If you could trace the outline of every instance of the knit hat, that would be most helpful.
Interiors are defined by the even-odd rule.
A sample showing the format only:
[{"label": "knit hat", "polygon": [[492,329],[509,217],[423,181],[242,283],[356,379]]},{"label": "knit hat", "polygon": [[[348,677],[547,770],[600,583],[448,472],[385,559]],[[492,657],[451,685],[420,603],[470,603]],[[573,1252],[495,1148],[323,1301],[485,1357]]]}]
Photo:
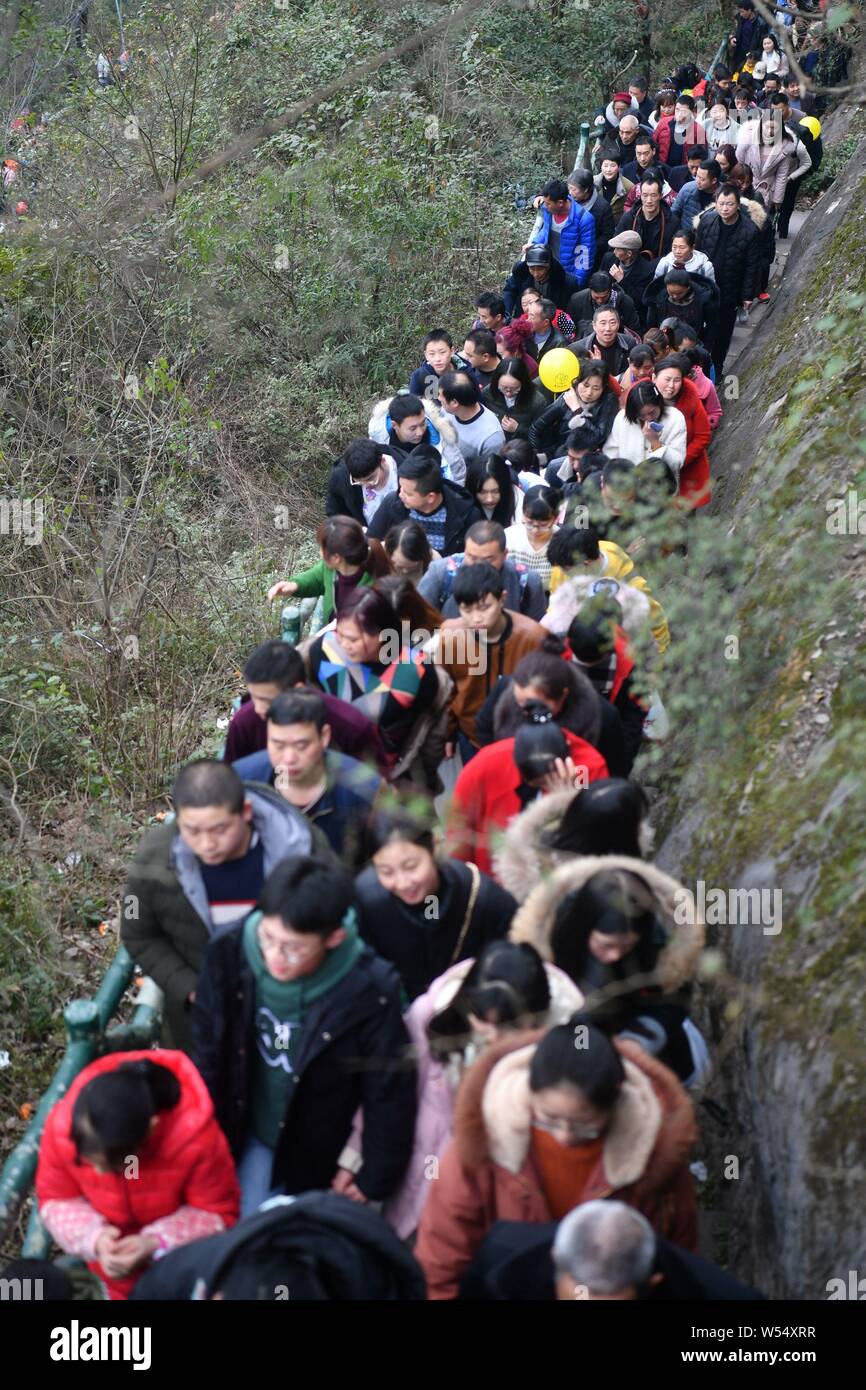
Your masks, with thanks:
[{"label": "knit hat", "polygon": [[621,91],[616,93],[615,93],[611,99],[612,103],[623,102],[629,106],[632,104],[632,98],[630,93]]}]

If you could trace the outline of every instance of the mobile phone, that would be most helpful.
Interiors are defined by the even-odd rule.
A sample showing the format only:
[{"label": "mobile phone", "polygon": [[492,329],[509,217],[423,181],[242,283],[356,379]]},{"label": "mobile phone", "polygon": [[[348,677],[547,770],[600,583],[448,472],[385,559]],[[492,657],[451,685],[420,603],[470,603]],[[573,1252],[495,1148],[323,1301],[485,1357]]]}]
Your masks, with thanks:
[{"label": "mobile phone", "polygon": [[650,429],[654,432],[659,434],[663,431],[663,426],[661,422],[649,421]]}]

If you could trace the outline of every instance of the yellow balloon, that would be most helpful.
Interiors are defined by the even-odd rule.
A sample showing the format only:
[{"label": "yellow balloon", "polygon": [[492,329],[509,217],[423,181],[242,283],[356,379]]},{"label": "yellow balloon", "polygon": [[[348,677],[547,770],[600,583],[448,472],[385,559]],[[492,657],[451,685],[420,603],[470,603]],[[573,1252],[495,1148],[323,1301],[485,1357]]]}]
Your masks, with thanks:
[{"label": "yellow balloon", "polygon": [[820,122],[816,117],[807,115],[800,119],[799,124],[807,128],[815,139],[819,138],[821,134],[821,126]]},{"label": "yellow balloon", "polygon": [[580,364],[578,358],[566,348],[555,348],[544,355],[539,364],[539,377],[544,386],[555,394],[564,393],[580,376]]}]

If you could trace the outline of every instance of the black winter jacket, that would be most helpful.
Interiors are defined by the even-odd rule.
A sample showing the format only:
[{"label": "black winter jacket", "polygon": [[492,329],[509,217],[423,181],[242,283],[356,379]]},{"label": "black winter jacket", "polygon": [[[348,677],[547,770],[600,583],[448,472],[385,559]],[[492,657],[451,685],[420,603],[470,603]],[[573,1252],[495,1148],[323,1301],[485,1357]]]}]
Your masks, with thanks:
[{"label": "black winter jacket", "polygon": [[210,1299],[231,1280],[233,1298],[263,1301],[274,1299],[274,1289],[260,1288],[269,1256],[283,1255],[288,1270],[303,1264],[307,1281],[301,1289],[294,1284],[287,1290],[290,1299],[371,1300],[426,1300],[426,1286],[422,1270],[396,1233],[375,1210],[331,1191],[312,1191],[291,1201],[285,1200],[250,1215],[225,1232],[181,1245],[148,1267],[133,1289],[130,1300],[189,1302],[200,1279],[204,1281],[203,1299]]},{"label": "black winter jacket", "polygon": [[[408,1055],[409,1037],[401,1016],[400,982],[393,968],[366,947],[348,974],[308,1008],[293,1057],[293,1093],[281,1125],[271,1180],[291,1194],[330,1187],[359,1106],[363,1113],[363,1165],[355,1180],[369,1200],[383,1200],[400,1184],[411,1154],[416,1112],[416,1070]],[[192,1011],[193,1057],[209,1089],[218,1120],[237,1160],[249,1135],[255,1037],[255,978],[244,954],[242,925],[213,942],[206,955]]]},{"label": "black winter jacket", "polygon": [[[597,306],[593,300],[589,289],[585,289],[572,296],[567,311],[575,324],[578,338],[584,337],[592,331],[592,319]],[[604,307],[615,308],[620,315],[621,325],[639,334],[640,330],[640,321],[635,303],[627,292],[614,283],[609,298]]]},{"label": "black winter jacket", "polygon": [[[644,256],[638,255],[632,264],[623,268],[623,277],[618,285],[631,297],[643,325],[645,311],[643,301],[646,287],[652,282],[655,262]],[[609,250],[602,259],[600,269],[608,271],[617,259],[613,250]]]},{"label": "black winter jacket", "polygon": [[698,221],[696,245],[713,263],[722,309],[729,310],[747,300],[754,300],[759,290],[762,261],[759,236],[753,221],[741,211],[726,240],[724,255],[720,255],[719,248],[723,223],[716,210],[707,210]]},{"label": "black winter jacket", "polygon": [[596,249],[593,266],[593,270],[597,269],[603,256],[608,249],[608,241],[614,236],[615,219],[610,203],[598,192],[590,211],[595,220],[596,242]]},{"label": "black winter jacket", "polygon": [[[466,532],[475,522],[483,519],[483,515],[469,491],[445,479],[442,484],[446,513],[444,548],[442,554],[446,556],[463,551]],[[368,529],[368,537],[383,540],[391,527],[408,518],[410,514],[400,499],[399,493],[391,493],[378,508]]]},{"label": "black winter jacket", "polygon": [[[328,486],[325,505],[325,516],[348,516],[357,520],[362,526],[366,525],[363,510],[363,488],[353,483],[345,464],[338,460],[333,463]],[[397,463],[401,462],[395,453],[390,453]],[[383,447],[382,452],[388,454],[389,450]]]},{"label": "black winter jacket", "polygon": [[[560,395],[534,423],[529,430],[529,442],[537,452],[546,454],[549,459],[557,458],[564,454],[567,437],[570,431],[569,422],[575,413]],[[598,402],[590,407],[584,407],[584,416],[580,426],[594,436],[590,447],[599,451],[610,433],[613,423],[620,408],[619,399],[612,390],[605,390]]]},{"label": "black winter jacket", "polygon": [[[521,312],[521,296],[524,290],[535,284],[524,259],[515,262],[503,289],[507,317],[518,316]],[[570,298],[579,287],[579,282],[575,276],[565,271],[554,257],[551,262],[548,281],[543,292],[556,304],[557,308],[564,310]]]},{"label": "black winter jacket", "polygon": [[668,317],[678,318],[694,327],[698,337],[705,345],[712,345],[713,330],[718,318],[719,306],[719,288],[706,277],[688,272],[693,293],[690,303],[677,304],[668,299],[663,275],[657,276],[645,292],[646,324],[648,328],[658,326]]},{"label": "black winter jacket", "polygon": [[405,904],[381,885],[374,867],[369,865],[356,879],[360,931],[365,940],[399,971],[407,995],[411,1001],[427,990],[432,982],[456,961],[478,956],[489,943],[506,936],[517,905],[513,897],[483,872],[470,920],[459,951],[455,954],[467,913],[472,885],[472,875],[468,865],[458,860],[448,859],[439,862],[440,882],[435,907],[437,916],[430,916],[425,902],[415,907]]}]

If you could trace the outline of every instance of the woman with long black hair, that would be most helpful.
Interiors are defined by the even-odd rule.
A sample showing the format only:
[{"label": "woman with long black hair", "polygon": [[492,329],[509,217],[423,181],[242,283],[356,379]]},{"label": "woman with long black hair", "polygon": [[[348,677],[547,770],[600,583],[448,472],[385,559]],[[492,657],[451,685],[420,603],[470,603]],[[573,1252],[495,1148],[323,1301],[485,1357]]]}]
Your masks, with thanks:
[{"label": "woman with long black hair", "polygon": [[535,385],[528,369],[521,356],[511,356],[501,361],[490,382],[482,393],[482,403],[491,409],[500,420],[506,439],[528,436],[531,425],[547,407],[548,401],[544,392]]}]

